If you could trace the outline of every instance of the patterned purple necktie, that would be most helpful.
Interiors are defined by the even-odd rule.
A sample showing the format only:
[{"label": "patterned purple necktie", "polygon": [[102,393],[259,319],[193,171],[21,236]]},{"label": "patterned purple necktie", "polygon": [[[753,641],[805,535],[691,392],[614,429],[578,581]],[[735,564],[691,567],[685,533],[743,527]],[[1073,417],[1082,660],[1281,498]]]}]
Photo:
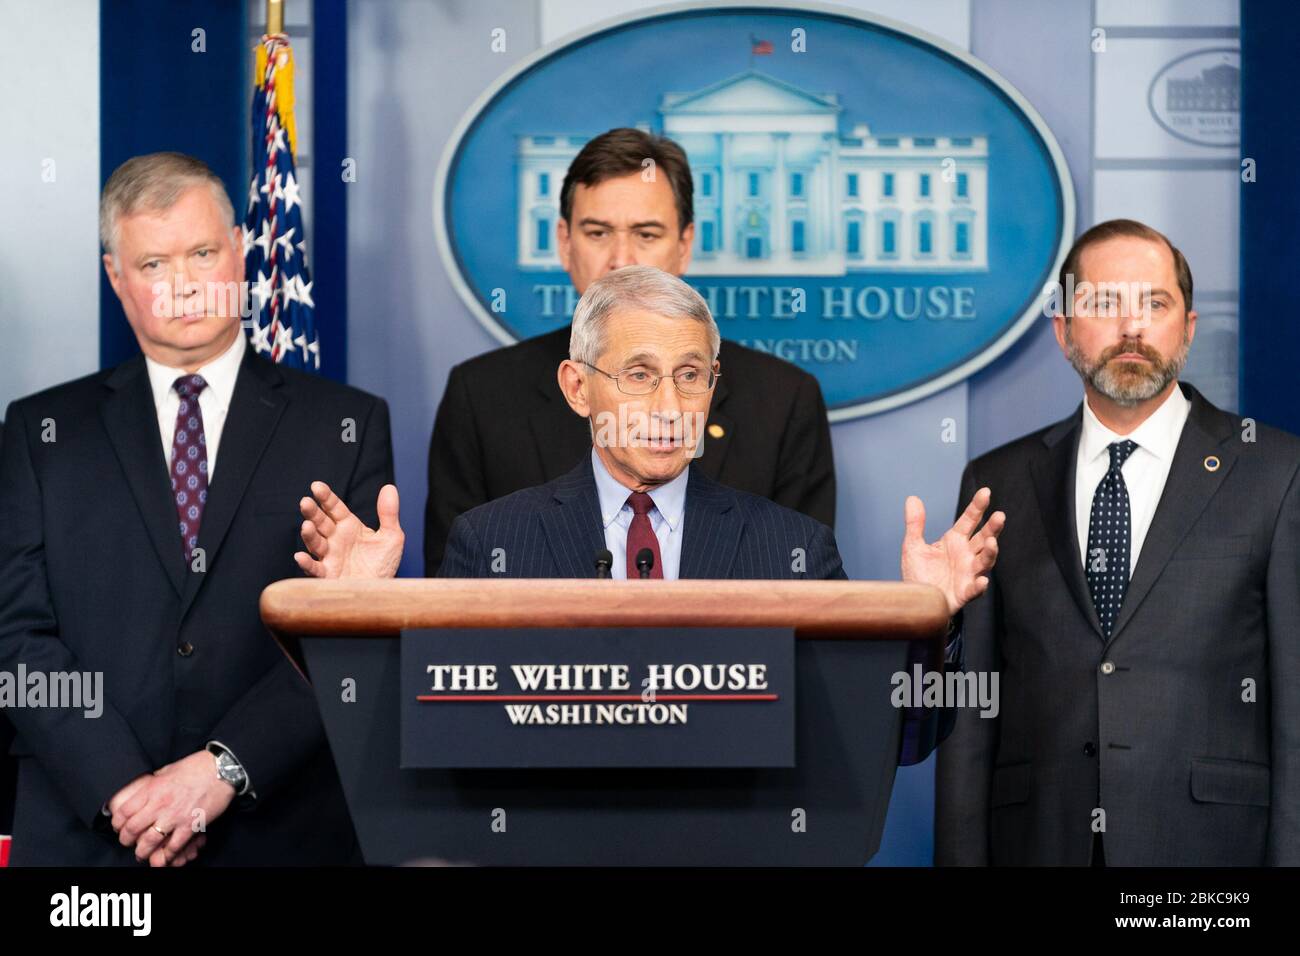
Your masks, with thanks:
[{"label": "patterned purple necktie", "polygon": [[179,522],[179,529],[185,563],[189,563],[196,545],[207,495],[208,481],[208,460],[202,414],[198,399],[199,394],[208,384],[202,376],[196,374],[179,377],[172,386],[180,398],[175,427],[170,463],[171,488]]}]

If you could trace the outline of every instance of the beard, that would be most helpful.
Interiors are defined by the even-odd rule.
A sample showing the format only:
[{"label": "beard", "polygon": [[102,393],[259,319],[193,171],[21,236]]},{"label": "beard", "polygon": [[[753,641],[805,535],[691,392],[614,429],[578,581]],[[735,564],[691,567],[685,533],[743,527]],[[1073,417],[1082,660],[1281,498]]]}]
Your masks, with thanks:
[{"label": "beard", "polygon": [[[1077,348],[1067,324],[1066,334],[1067,359],[1083,380],[1100,393],[1121,407],[1130,407],[1158,395],[1180,375],[1186,364],[1190,344],[1185,324],[1182,343],[1176,353],[1167,359],[1145,342],[1134,340],[1119,343],[1103,351],[1094,363]],[[1113,361],[1118,356],[1127,353],[1139,354],[1148,360],[1149,365],[1133,361]]]}]

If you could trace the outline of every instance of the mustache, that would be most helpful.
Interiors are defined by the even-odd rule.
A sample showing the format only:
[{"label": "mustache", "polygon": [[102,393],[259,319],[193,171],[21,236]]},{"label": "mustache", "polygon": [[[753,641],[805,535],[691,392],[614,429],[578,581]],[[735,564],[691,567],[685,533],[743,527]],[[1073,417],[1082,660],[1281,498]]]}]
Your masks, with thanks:
[{"label": "mustache", "polygon": [[1123,342],[1105,350],[1098,358],[1098,367],[1103,366],[1113,359],[1123,354],[1131,353],[1140,355],[1155,364],[1159,364],[1164,361],[1163,356],[1151,346],[1138,340],[1130,342]]}]

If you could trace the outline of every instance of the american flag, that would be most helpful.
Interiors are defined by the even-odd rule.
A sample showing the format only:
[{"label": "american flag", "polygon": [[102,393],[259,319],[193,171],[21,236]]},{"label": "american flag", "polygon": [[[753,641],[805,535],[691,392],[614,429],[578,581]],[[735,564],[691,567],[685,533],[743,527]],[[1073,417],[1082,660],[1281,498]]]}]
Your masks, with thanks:
[{"label": "american flag", "polygon": [[257,51],[256,83],[252,107],[252,172],[247,213],[243,229],[243,243],[251,312],[247,325],[252,346],[280,364],[320,370],[320,350],[314,315],[311,278],[308,268],[299,187],[295,170],[296,132],[293,110],[293,63],[290,45],[285,34],[265,35]]}]

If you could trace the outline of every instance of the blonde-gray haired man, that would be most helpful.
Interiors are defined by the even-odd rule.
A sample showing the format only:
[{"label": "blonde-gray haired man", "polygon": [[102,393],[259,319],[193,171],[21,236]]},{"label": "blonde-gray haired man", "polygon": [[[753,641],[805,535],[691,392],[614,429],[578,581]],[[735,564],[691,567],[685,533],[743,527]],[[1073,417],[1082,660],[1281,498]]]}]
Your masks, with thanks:
[{"label": "blonde-gray haired man", "polygon": [[[173,152],[129,159],[110,176],[101,201],[103,264],[143,354],[118,365],[17,401],[8,408],[0,476],[0,670],[57,675],[102,674],[101,714],[67,706],[10,709],[19,769],[12,865],[179,865],[195,861],[226,865],[343,863],[357,859],[356,843],[312,692],[264,630],[257,608],[264,586],[296,572],[289,554],[298,535],[297,488],[326,474],[359,502],[374,502],[393,471],[385,402],[356,390],[270,363],[245,345],[237,290],[244,279],[241,237],[223,183],[200,160]],[[340,425],[355,422],[355,441]]]}]

